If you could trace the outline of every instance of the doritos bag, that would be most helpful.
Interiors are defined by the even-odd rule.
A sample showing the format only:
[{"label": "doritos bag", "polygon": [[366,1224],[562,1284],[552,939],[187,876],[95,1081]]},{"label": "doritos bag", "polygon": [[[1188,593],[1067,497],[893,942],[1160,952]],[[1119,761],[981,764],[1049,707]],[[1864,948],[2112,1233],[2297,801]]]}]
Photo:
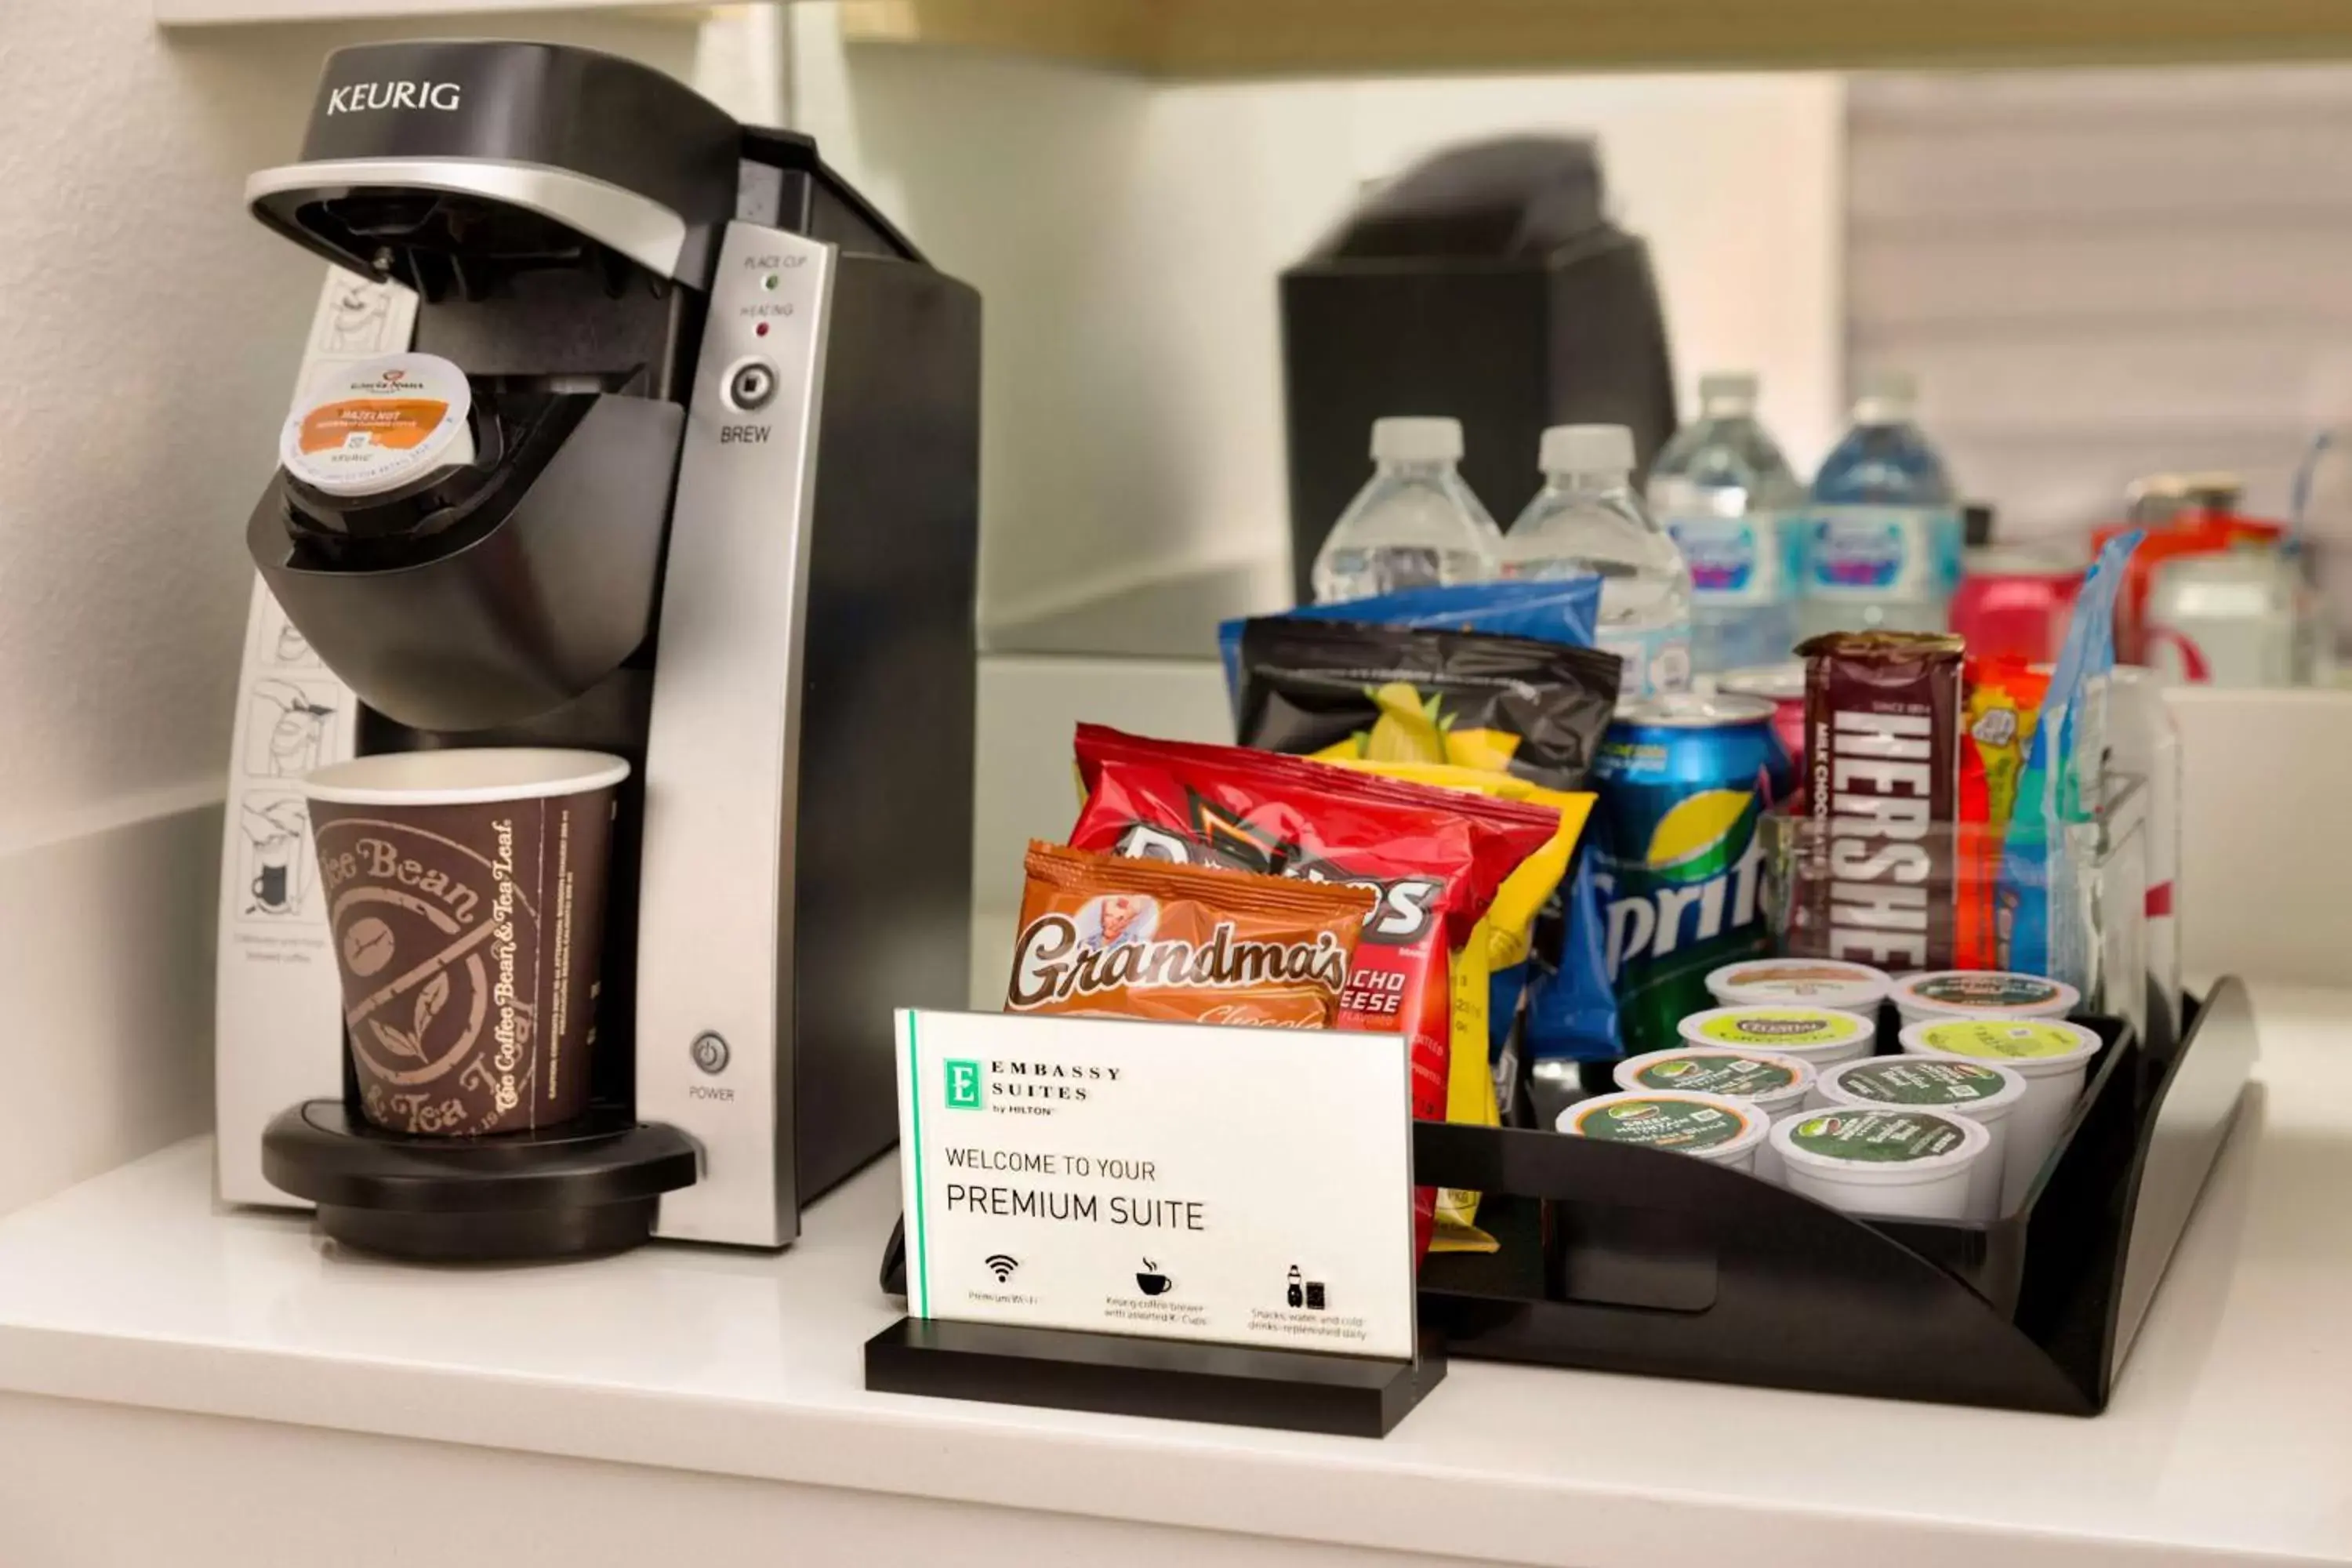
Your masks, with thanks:
[{"label": "doritos bag", "polygon": [[[1433,1121],[1445,1116],[1454,1016],[1449,955],[1467,943],[1510,873],[1559,833],[1559,812],[1528,803],[1475,796],[1381,779],[1249,749],[1143,739],[1099,726],[1081,725],[1075,742],[1086,802],[1070,840],[1077,847],[1369,886],[1378,894],[1341,1001],[1339,1028],[1405,1033],[1410,1041],[1414,1115]],[[1428,1246],[1433,1195],[1424,1192],[1416,1215],[1419,1244]],[[1483,1005],[1465,1046],[1483,1062],[1486,1047]]]}]

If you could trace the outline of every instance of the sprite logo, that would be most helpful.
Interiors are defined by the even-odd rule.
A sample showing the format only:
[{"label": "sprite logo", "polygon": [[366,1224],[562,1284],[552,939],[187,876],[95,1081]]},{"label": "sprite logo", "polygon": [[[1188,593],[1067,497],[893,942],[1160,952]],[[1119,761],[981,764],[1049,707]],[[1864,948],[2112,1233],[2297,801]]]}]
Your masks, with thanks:
[{"label": "sprite logo", "polygon": [[1672,805],[1651,832],[1643,860],[1630,864],[1620,855],[1595,876],[1598,889],[1609,901],[1609,968],[1613,978],[1711,942],[1727,932],[1753,927],[1759,919],[1763,849],[1755,831],[1759,805],[1754,792],[1739,788],[1698,791]]}]

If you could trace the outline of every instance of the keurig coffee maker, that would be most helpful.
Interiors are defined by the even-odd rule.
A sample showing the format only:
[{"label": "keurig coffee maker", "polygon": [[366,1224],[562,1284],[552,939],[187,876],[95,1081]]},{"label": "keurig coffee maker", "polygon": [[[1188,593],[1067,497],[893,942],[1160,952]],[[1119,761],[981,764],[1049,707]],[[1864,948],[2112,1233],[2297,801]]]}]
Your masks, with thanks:
[{"label": "keurig coffee maker", "polygon": [[[893,1007],[965,1005],[971,795],[980,307],[791,133],[748,129],[663,74],[600,52],[515,42],[421,42],[344,48],[327,60],[299,162],[253,175],[247,200],[264,225],[335,264],[313,323],[301,386],[357,376],[432,413],[415,430],[366,441],[380,459],[336,468],[331,450],[278,469],[250,516],[246,539],[259,573],[245,653],[225,847],[217,1021],[219,1189],[228,1202],[315,1205],[328,1235],[413,1257],[552,1256],[662,1237],[773,1247],[795,1237],[801,1206],[894,1141]],[[328,916],[297,780],[310,768],[356,753],[492,745],[578,747],[625,758],[595,1013],[593,1111],[557,1129],[473,1140],[406,1138],[367,1126],[352,1100]]]}]

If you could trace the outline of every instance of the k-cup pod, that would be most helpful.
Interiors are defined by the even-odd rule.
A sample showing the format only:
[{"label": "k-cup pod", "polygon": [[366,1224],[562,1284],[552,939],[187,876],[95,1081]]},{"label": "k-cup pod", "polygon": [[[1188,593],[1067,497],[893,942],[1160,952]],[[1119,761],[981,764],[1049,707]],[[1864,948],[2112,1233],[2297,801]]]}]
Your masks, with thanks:
[{"label": "k-cup pod", "polygon": [[[1749,1103],[1772,1122],[1802,1110],[1814,1083],[1814,1070],[1801,1060],[1757,1050],[1685,1046],[1630,1058],[1616,1065],[1613,1077],[1619,1090],[1634,1094],[1668,1090],[1710,1094]],[[1781,1178],[1780,1158],[1768,1138],[1757,1145],[1754,1173],[1777,1184]]]},{"label": "k-cup pod", "polygon": [[1988,1154],[1971,1167],[1967,1217],[1990,1221],[2007,1213],[2001,1203],[2011,1116],[2030,1092],[2027,1079],[2008,1067],[1992,1062],[1906,1055],[1855,1060],[1833,1066],[1822,1073],[1811,1093],[1816,1108],[1923,1110],[1966,1117],[1985,1127],[1992,1139]]},{"label": "k-cup pod", "polygon": [[1639,1144],[1685,1154],[1752,1173],[1755,1154],[1769,1130],[1769,1118],[1754,1105],[1721,1096],[1675,1090],[1647,1090],[1599,1096],[1579,1102],[1559,1113],[1556,1131],[1601,1141]]},{"label": "k-cup pod", "polygon": [[2080,994],[2072,984],[2041,976],[2011,972],[1948,970],[1911,974],[1896,983],[1890,993],[1906,1025],[1940,1017],[1997,1017],[2003,1018],[2063,1017],[2079,1005]]},{"label": "k-cup pod", "polygon": [[342,991],[346,1038],[367,1121],[394,1132],[441,1137],[488,1135],[551,1127],[579,1116],[588,1106],[613,816],[627,762],[597,752],[535,749],[463,749],[373,755],[314,771],[303,779]]},{"label": "k-cup pod", "polygon": [[2104,1042],[2089,1027],[2055,1018],[1936,1018],[1905,1026],[1900,1037],[1905,1053],[1996,1062],[2025,1079],[2028,1091],[2012,1116],[2003,1159],[2001,1213],[2011,1213],[2020,1205],[2058,1141],[2084,1086],[2090,1064]]},{"label": "k-cup pod", "polygon": [[476,457],[470,426],[471,389],[463,370],[450,360],[425,353],[407,353],[327,366],[309,385],[282,429],[279,456],[289,475],[331,497],[354,498],[384,494],[439,471],[467,465]]},{"label": "k-cup pod", "polygon": [[1835,960],[1767,956],[1717,968],[1706,975],[1706,987],[1720,1005],[1732,1006],[1782,1004],[1838,1009],[1867,1016],[1874,1014],[1892,984],[1886,973],[1868,965]]},{"label": "k-cup pod", "polygon": [[1760,1005],[1717,1007],[1687,1016],[1677,1026],[1682,1039],[1694,1046],[1759,1050],[1804,1061],[1818,1071],[1829,1065],[1874,1053],[1875,1047],[1875,1024],[1869,1016],[1819,1005]]},{"label": "k-cup pod", "polygon": [[1791,1118],[1776,1127],[1771,1136],[1786,1164],[1786,1184],[1791,1191],[1843,1211],[1884,1217],[1958,1220],[1967,1217],[1971,1172],[1990,1155],[1991,1133],[1983,1126],[1964,1117],[1927,1111],[1833,1107]]}]

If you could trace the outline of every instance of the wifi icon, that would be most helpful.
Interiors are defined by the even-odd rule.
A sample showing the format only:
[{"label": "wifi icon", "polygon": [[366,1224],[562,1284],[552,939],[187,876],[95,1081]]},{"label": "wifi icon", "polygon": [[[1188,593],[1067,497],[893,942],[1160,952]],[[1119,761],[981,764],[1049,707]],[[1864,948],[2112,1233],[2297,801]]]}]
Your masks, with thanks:
[{"label": "wifi icon", "polygon": [[1018,1258],[1001,1253],[986,1257],[984,1263],[1000,1283],[1006,1282],[1020,1266]]}]

